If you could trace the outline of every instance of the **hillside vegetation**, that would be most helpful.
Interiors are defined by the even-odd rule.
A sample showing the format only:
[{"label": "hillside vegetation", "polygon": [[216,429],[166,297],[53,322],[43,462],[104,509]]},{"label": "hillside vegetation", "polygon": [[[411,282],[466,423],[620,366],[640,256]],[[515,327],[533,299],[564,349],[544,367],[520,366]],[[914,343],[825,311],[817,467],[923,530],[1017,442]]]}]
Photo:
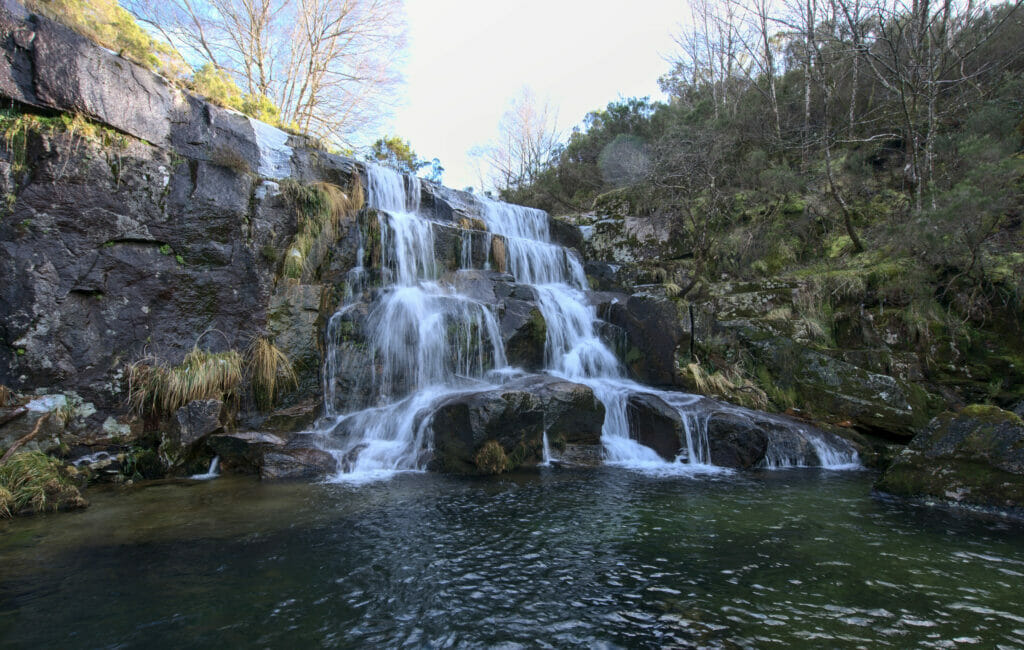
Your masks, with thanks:
[{"label": "hillside vegetation", "polygon": [[539,207],[583,225],[629,216],[654,218],[670,224],[673,256],[661,259],[654,275],[677,293],[681,286],[694,299],[709,282],[791,280],[812,287],[798,313],[775,314],[776,320],[799,318],[810,322],[820,347],[843,348],[842,322],[857,310],[899,321],[899,344],[913,347],[938,369],[950,348],[969,357],[1005,360],[1007,372],[973,373],[986,384],[970,397],[1007,403],[1020,398],[1024,304],[1024,240],[1020,221],[1024,212],[1024,12],[1019,3],[981,6],[965,3],[808,2],[797,7],[693,3],[696,27],[676,37],[680,47],[672,69],[659,81],[670,100],[623,99],[591,113],[544,165],[504,186],[503,199]]}]

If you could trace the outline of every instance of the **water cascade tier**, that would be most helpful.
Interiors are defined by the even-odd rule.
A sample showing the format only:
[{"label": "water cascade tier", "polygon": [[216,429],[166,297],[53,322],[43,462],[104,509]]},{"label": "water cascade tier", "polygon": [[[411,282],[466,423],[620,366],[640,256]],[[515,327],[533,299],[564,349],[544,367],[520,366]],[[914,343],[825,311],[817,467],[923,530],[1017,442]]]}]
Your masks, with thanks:
[{"label": "water cascade tier", "polygon": [[338,459],[344,477],[385,476],[396,471],[432,468],[460,471],[494,471],[513,466],[565,462],[601,462],[660,472],[722,471],[722,467],[855,466],[857,453],[842,439],[786,418],[759,413],[695,395],[655,389],[631,380],[609,342],[590,295],[579,253],[552,240],[550,218],[545,212],[452,191],[379,166],[366,166],[367,207],[363,213],[357,264],[348,274],[346,297],[327,325],[324,377],[325,413],[319,424],[320,444]]}]

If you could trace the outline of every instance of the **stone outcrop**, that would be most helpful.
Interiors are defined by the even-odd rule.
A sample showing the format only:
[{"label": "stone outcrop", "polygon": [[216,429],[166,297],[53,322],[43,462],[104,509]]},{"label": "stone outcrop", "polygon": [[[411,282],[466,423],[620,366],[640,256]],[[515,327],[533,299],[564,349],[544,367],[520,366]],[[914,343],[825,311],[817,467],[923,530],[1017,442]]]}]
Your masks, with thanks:
[{"label": "stone outcrop", "polygon": [[967,406],[957,413],[946,412],[938,416],[898,455],[876,485],[880,491],[903,497],[921,497],[961,504],[1013,509],[1019,514],[1024,513],[1024,421],[1015,413],[990,406]]},{"label": "stone outcrop", "polygon": [[207,443],[214,453],[219,456],[222,470],[230,473],[255,474],[266,480],[321,478],[338,470],[338,463],[332,455],[320,449],[315,436],[307,434],[299,434],[289,437],[260,432],[238,432],[213,435],[209,437]]},{"label": "stone outcrop", "polygon": [[572,460],[593,456],[580,448],[588,447],[599,448],[604,409],[589,387],[544,376],[527,376],[497,389],[458,395],[441,404],[434,413],[430,426],[434,435],[433,456],[430,467],[437,470],[457,474],[484,474],[497,472],[479,465],[478,454],[487,443],[496,441],[507,460],[500,471],[535,465],[542,461],[544,432],[556,457],[568,447]]},{"label": "stone outcrop", "polygon": [[[836,436],[794,419],[741,408],[707,399],[700,399],[685,410],[683,415],[655,394],[640,394],[632,395],[627,403],[626,414],[637,442],[654,449],[663,459],[671,461],[677,459],[707,462],[717,466],[743,470],[781,465],[790,466],[821,466],[828,460],[820,457],[813,441],[826,441],[829,447],[852,456],[854,449],[852,445]],[[689,446],[685,438],[688,427],[695,453],[701,456],[689,460]],[[682,422],[684,417],[690,418],[687,423]]]}]

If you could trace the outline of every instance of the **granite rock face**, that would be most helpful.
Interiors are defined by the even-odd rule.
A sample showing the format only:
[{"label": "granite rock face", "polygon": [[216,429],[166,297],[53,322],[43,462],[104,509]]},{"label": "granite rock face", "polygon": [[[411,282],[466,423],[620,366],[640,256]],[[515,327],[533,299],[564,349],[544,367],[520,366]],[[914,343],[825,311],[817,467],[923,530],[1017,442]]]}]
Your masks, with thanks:
[{"label": "granite rock face", "polygon": [[971,405],[957,413],[946,412],[936,417],[894,460],[875,487],[881,491],[903,497],[927,497],[963,504],[1015,509],[1024,513],[1024,422],[1017,414],[991,406]]},{"label": "granite rock face", "polygon": [[433,469],[456,474],[477,474],[496,473],[481,465],[480,452],[489,443],[498,445],[508,460],[502,471],[538,464],[542,460],[544,432],[556,454],[569,447],[573,456],[586,456],[581,447],[599,448],[604,409],[589,387],[545,376],[527,376],[497,389],[454,396],[438,407],[432,416],[433,456],[430,465]]}]

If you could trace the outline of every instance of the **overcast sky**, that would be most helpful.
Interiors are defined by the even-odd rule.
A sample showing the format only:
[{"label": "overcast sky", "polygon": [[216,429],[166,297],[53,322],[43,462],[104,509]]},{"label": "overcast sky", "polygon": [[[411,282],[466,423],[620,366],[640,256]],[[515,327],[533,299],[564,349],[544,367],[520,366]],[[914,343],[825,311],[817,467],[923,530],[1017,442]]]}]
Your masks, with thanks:
[{"label": "overcast sky", "polygon": [[631,2],[594,2],[559,0],[408,0],[409,48],[405,75],[407,84],[389,132],[409,140],[421,158],[439,157],[445,169],[444,184],[455,187],[480,186],[467,154],[474,145],[485,145],[496,133],[498,121],[510,98],[526,84],[558,109],[561,126],[567,129],[580,122],[586,113],[620,97],[645,96],[660,98],[656,79],[670,67],[663,57],[674,50],[670,36],[682,19],[683,3],[678,0],[635,0]]}]

